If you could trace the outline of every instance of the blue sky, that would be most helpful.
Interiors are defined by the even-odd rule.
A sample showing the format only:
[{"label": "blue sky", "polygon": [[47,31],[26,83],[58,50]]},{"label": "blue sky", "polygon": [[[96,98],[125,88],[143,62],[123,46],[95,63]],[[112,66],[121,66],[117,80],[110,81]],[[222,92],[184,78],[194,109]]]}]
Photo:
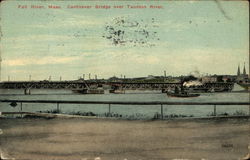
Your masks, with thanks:
[{"label": "blue sky", "polygon": [[[220,2],[221,9],[214,1],[205,1],[201,2],[189,1],[164,1],[150,2],[146,1],[142,2],[124,1],[120,2],[76,1],[61,1],[57,2],[37,1],[6,1],[1,3],[1,55],[2,61],[1,66],[2,70],[1,75],[1,80],[7,80],[9,75],[12,80],[28,80],[31,74],[33,80],[44,80],[51,76],[53,80],[58,80],[60,76],[64,79],[75,79],[84,74],[98,75],[99,78],[107,78],[113,76],[127,75],[125,77],[132,77],[152,75],[163,75],[165,69],[169,75],[186,75],[198,70],[201,74],[236,74],[238,63],[242,66],[245,61],[248,69],[249,39],[249,18],[248,3],[243,1],[228,1]],[[115,19],[122,19],[129,23],[133,23],[138,22],[142,28],[131,27],[127,28],[120,28],[125,31],[126,43],[122,45],[114,45],[111,40],[103,36],[111,33],[104,28],[107,26],[117,27]],[[125,9],[70,9],[66,7],[69,5],[89,5],[93,6],[98,5],[123,5]],[[139,35],[141,30],[145,30],[152,36],[154,32],[154,37],[149,38],[139,37],[147,43],[134,45],[134,41]],[[129,9],[126,5],[162,5],[163,9]],[[46,8],[41,9],[31,9],[29,5],[41,5]],[[61,6],[61,9],[48,9],[47,5],[56,5]],[[27,5],[28,9],[20,9],[17,5]]]}]

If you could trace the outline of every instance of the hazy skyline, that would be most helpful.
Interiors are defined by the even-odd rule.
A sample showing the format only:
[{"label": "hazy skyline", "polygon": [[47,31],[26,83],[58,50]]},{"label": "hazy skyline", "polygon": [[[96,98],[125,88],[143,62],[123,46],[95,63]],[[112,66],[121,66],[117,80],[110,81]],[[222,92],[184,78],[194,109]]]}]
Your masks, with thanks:
[{"label": "hazy skyline", "polygon": [[[236,74],[238,65],[241,64],[241,71],[245,61],[248,73],[249,53],[249,17],[248,2],[240,1],[222,1],[219,6],[213,1],[205,1],[201,2],[189,1],[164,1],[150,2],[146,1],[142,2],[124,1],[119,2],[77,1],[61,1],[57,2],[39,1],[5,1],[1,3],[1,53],[2,63],[1,80],[8,80],[8,76],[13,80],[28,80],[31,74],[33,80],[41,80],[48,79],[50,75],[53,80],[59,80],[60,76],[64,79],[75,79],[84,74],[86,78],[90,72],[93,79],[95,74],[100,78],[107,78],[115,75],[119,77],[124,74],[127,77],[137,77],[151,75],[163,75],[165,70],[168,75],[186,75],[192,72],[198,71],[203,74]],[[108,39],[103,36],[110,32],[104,29],[109,25],[115,25],[117,18],[124,19],[130,23],[139,22],[140,28],[133,26],[124,29],[124,36],[128,42],[123,45],[115,45]],[[66,7],[69,5],[115,5],[124,5],[125,9],[70,9]],[[128,9],[126,5],[156,5],[162,5],[164,9]],[[145,30],[151,35],[155,33],[153,38],[145,38],[146,43],[135,44],[134,40],[138,38],[143,40],[140,33],[134,33]],[[33,9],[29,8],[25,9],[18,8],[18,5],[41,5],[46,7],[43,9]],[[48,9],[47,5],[57,5],[63,7],[60,9]]]}]

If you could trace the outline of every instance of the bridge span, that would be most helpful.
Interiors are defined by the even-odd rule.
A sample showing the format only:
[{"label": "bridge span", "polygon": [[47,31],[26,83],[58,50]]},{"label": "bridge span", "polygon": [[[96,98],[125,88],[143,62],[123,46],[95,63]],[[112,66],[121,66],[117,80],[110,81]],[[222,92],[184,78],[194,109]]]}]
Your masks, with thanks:
[{"label": "bridge span", "polygon": [[69,89],[73,90],[78,89],[90,89],[88,88],[95,89],[99,87],[108,86],[110,86],[112,90],[113,89],[159,89],[172,87],[179,86],[182,84],[180,83],[137,83],[117,82],[113,82],[83,81],[11,81],[7,82],[0,82],[0,88],[3,89]]},{"label": "bridge span", "polygon": [[[106,88],[104,87],[114,90],[137,90],[135,89],[144,90],[162,90],[162,91],[166,90],[173,89],[176,87],[180,87],[182,83],[146,83],[142,82],[138,83],[130,82],[115,82],[93,81],[9,81],[7,82],[0,82],[0,89],[26,89],[24,90],[31,89],[59,89],[80,90],[84,90],[102,88]],[[225,83],[220,82],[216,83],[205,83],[199,86],[190,86],[189,89],[196,90],[196,91],[200,90],[207,91],[211,89],[213,89],[216,91],[230,91],[233,89],[234,83]]]}]

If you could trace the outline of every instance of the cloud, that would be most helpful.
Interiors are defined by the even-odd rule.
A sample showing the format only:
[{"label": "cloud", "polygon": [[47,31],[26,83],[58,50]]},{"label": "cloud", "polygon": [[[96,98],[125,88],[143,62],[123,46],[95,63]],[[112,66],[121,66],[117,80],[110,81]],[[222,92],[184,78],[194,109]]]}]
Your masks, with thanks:
[{"label": "cloud", "polygon": [[137,57],[131,57],[130,61],[133,61],[134,63],[145,64],[150,64],[150,65],[154,64],[158,64],[160,61],[160,59],[158,57],[154,56],[141,56]]},{"label": "cloud", "polygon": [[176,22],[171,20],[167,20],[167,21],[161,23],[163,24],[159,25],[164,28],[164,30],[168,32],[169,31],[175,31],[180,32],[178,31],[183,31],[190,28],[187,24],[188,23],[182,22]]},{"label": "cloud", "polygon": [[68,28],[68,27],[75,28],[83,28],[81,27],[87,28],[100,25],[103,24],[102,22],[93,18],[91,18],[85,19],[87,18],[76,19],[71,17],[64,20],[63,23],[52,22],[45,25],[46,24],[39,24],[27,25],[28,28],[32,28],[45,29],[51,29]]},{"label": "cloud", "polygon": [[4,60],[2,61],[2,65],[12,66],[16,66],[33,65],[38,65],[55,64],[63,64],[68,63],[74,61],[78,59],[77,57],[55,57],[50,56],[46,57],[40,57],[36,59],[37,58],[20,58],[16,59]]},{"label": "cloud", "polygon": [[56,16],[45,24],[43,23],[39,23],[26,25],[27,28],[36,29],[47,29],[49,30],[67,28],[65,29],[72,28],[89,28],[98,27],[103,24],[105,23],[105,19],[107,19],[103,17],[101,18],[91,16],[81,15],[76,15],[72,14],[65,16],[64,17],[62,22],[62,18],[58,18],[58,17],[62,17],[62,15],[58,15]]},{"label": "cloud", "polygon": [[236,72],[238,62],[239,63],[243,63],[244,61],[248,64],[248,54],[246,50],[236,49],[235,50],[229,49],[217,49],[205,48],[202,48],[198,49],[185,49],[185,51],[179,50],[174,52],[170,55],[162,55],[161,61],[164,58],[166,62],[162,61],[159,63],[167,64],[165,63],[169,62],[167,65],[169,69],[174,71],[177,73],[182,74],[186,74],[192,71],[196,70],[197,67],[200,72],[212,74],[235,74]]},{"label": "cloud", "polygon": [[64,35],[58,35],[42,34],[38,34],[36,35],[27,35],[11,37],[5,37],[3,36],[2,38],[2,42],[5,43],[10,43],[12,44],[14,42],[18,43],[27,42],[31,42],[29,43],[36,41],[40,41],[38,42],[45,41],[43,42],[52,41],[64,41],[72,39],[70,36]]},{"label": "cloud", "polygon": [[244,60],[248,64],[248,53],[242,49],[235,50],[225,49],[215,49],[207,48],[187,49],[183,50],[181,49],[169,51],[164,50],[155,52],[154,54],[145,53],[144,49],[142,51],[130,49],[125,50],[125,47],[124,50],[105,50],[98,53],[92,52],[82,52],[82,54],[76,56],[60,57],[52,56],[28,58],[19,58],[8,60],[3,60],[3,74],[6,78],[9,75],[19,77],[24,77],[22,76],[31,74],[34,79],[42,79],[50,75],[54,75],[55,78],[62,74],[64,79],[72,79],[72,76],[76,78],[81,75],[90,73],[93,75],[97,74],[99,78],[107,78],[113,76],[126,75],[126,77],[134,77],[151,75],[162,75],[165,69],[168,75],[187,75],[192,71],[197,70],[203,74],[236,74],[237,67],[238,63],[243,64]]}]

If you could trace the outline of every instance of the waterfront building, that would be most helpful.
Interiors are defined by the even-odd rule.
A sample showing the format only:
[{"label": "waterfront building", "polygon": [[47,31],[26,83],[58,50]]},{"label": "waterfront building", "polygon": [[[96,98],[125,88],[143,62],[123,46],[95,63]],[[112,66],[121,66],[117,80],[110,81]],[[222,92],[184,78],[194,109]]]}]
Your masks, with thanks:
[{"label": "waterfront building", "polygon": [[215,76],[205,76],[201,78],[202,83],[212,83],[217,82],[217,76],[213,75]]}]

